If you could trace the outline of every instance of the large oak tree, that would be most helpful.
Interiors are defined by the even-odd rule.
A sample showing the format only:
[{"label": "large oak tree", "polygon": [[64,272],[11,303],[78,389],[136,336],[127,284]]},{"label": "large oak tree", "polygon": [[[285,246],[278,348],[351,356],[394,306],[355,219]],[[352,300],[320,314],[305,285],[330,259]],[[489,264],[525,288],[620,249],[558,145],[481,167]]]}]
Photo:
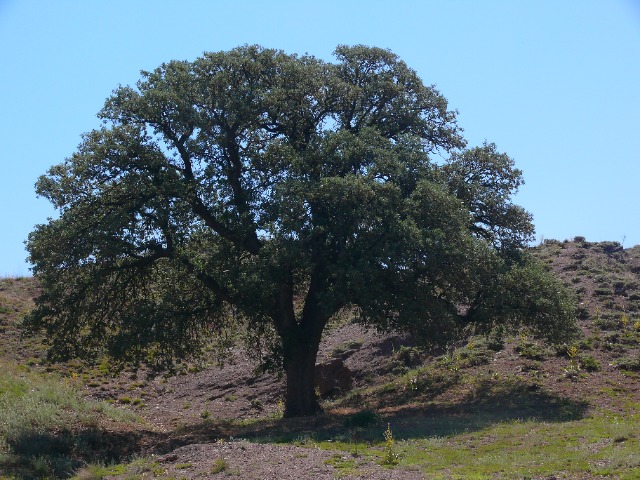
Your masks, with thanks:
[{"label": "large oak tree", "polygon": [[286,416],[308,415],[320,409],[314,391],[314,366],[326,322],[346,308],[362,323],[384,330],[408,330],[424,343],[446,342],[467,326],[527,325],[535,331],[558,338],[570,329],[572,306],[562,288],[522,252],[534,232],[530,215],[511,201],[522,180],[511,159],[490,144],[468,149],[445,98],[390,51],[362,46],[337,47],[335,64],[249,45],[226,52],[209,53],[192,62],[175,60],[143,74],[136,87],[117,87],[100,113],[104,127],[85,134],[77,152],[39,179],[36,190],[58,209],[60,217],[38,226],[28,239],[28,251],[43,290],[27,323],[34,329],[47,329],[54,357],[107,354],[122,359],[172,359],[188,357],[238,323],[256,343],[273,333],[272,356],[287,375]]}]

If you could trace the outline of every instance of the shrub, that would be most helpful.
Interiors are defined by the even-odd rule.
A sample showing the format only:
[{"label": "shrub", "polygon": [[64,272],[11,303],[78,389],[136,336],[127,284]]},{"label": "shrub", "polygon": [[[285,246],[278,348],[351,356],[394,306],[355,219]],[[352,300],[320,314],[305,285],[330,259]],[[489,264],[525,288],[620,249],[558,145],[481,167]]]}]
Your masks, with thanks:
[{"label": "shrub", "polygon": [[623,357],[618,360],[615,364],[617,368],[621,370],[632,371],[636,372],[640,371],[640,357],[634,357],[636,358],[628,357]]},{"label": "shrub", "polygon": [[364,428],[380,423],[381,417],[377,412],[367,409],[361,411],[347,417],[344,423],[345,427],[350,428]]},{"label": "shrub", "polygon": [[401,346],[396,353],[397,359],[403,362],[406,366],[410,367],[418,365],[422,362],[422,358],[421,353],[417,348],[413,347]]},{"label": "shrub", "polygon": [[537,343],[526,339],[522,339],[515,347],[515,351],[521,356],[528,359],[533,360],[544,360],[548,353],[548,351]]},{"label": "shrub", "polygon": [[580,355],[578,359],[580,366],[586,371],[592,372],[600,370],[601,366],[597,359],[596,359],[591,355]]},{"label": "shrub", "polygon": [[478,341],[477,344],[475,341],[471,340],[466,346],[456,350],[461,368],[467,368],[467,367],[483,365],[489,363],[493,355],[493,351],[487,347],[486,343]]}]

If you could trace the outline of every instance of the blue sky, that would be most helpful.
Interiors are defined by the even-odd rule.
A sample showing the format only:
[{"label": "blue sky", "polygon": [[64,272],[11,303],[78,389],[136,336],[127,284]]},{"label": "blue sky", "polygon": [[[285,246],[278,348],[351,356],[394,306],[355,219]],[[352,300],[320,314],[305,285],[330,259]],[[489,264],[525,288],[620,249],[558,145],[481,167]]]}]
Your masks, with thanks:
[{"label": "blue sky", "polygon": [[28,275],[23,242],[33,227],[55,214],[45,199],[36,198],[33,186],[38,176],[73,153],[82,133],[100,125],[95,116],[109,93],[120,84],[135,84],[141,69],[150,70],[171,59],[193,60],[205,51],[217,51],[254,43],[295,53],[308,53],[329,61],[337,44],[365,44],[392,49],[429,84],[435,84],[459,115],[459,121],[471,146],[489,140],[511,156],[524,172],[525,184],[516,200],[534,215],[537,237],[564,239],[583,234],[589,241],[616,240],[628,247],[640,243],[640,9],[640,0],[561,1],[533,0],[476,1],[372,0],[172,1],[0,0],[0,226],[0,275]]}]

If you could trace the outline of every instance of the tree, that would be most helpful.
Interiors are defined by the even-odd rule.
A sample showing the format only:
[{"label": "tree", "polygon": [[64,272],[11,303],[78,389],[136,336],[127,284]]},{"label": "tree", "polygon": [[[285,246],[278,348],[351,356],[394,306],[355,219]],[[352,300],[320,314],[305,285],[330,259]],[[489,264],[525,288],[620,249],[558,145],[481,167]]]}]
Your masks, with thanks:
[{"label": "tree", "polygon": [[[136,87],[117,87],[99,114],[105,126],[86,134],[76,153],[37,180],[37,193],[49,199],[61,214],[32,231],[26,246],[43,290],[26,324],[47,331],[53,357],[107,354],[123,359],[172,359],[188,357],[239,322],[256,342],[275,334],[271,357],[287,374],[286,416],[308,415],[320,409],[314,390],[314,366],[324,327],[340,310],[351,309],[362,323],[384,330],[406,330],[428,343],[445,342],[470,325],[487,328],[498,323],[514,326],[526,323],[556,337],[566,333],[571,322],[570,301],[544,271],[532,267],[522,249],[534,234],[530,215],[510,201],[523,179],[510,158],[491,144],[465,150],[465,142],[444,97],[392,53],[378,48],[338,46],[335,63],[246,45],[227,52],[209,53],[192,62],[175,60],[143,74]],[[509,293],[522,275],[544,286],[545,303]]]}]

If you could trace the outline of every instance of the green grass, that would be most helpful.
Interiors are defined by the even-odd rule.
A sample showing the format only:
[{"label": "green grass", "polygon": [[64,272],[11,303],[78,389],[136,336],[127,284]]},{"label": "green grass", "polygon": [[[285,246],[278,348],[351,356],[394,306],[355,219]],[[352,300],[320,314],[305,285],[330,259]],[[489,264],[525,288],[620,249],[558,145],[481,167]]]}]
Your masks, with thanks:
[{"label": "green grass", "polygon": [[[616,478],[640,478],[640,433],[637,428],[640,421],[640,413],[622,416],[602,412],[587,418],[565,422],[521,421],[516,420],[496,423],[476,430],[486,420],[479,417],[462,419],[444,416],[435,419],[407,418],[390,425],[396,438],[394,447],[398,457],[398,468],[420,469],[429,479],[480,479],[541,477],[555,475],[585,476],[612,475]],[[352,453],[356,447],[362,456],[383,458],[385,447],[382,428],[379,428],[379,441],[372,446],[365,442],[355,447],[353,443],[341,441],[322,441],[315,443],[315,447]],[[342,460],[338,454],[332,462],[338,468],[353,469],[353,462]],[[454,431],[459,429],[459,433],[440,435],[439,431]]]},{"label": "green grass", "polygon": [[102,452],[109,441],[100,431],[99,423],[102,419],[118,422],[132,422],[135,418],[132,414],[105,404],[86,400],[80,395],[72,379],[64,379],[55,375],[43,376],[0,361],[0,472],[11,472],[11,479],[38,477],[58,478],[79,467],[87,455],[97,458],[107,458]]}]

